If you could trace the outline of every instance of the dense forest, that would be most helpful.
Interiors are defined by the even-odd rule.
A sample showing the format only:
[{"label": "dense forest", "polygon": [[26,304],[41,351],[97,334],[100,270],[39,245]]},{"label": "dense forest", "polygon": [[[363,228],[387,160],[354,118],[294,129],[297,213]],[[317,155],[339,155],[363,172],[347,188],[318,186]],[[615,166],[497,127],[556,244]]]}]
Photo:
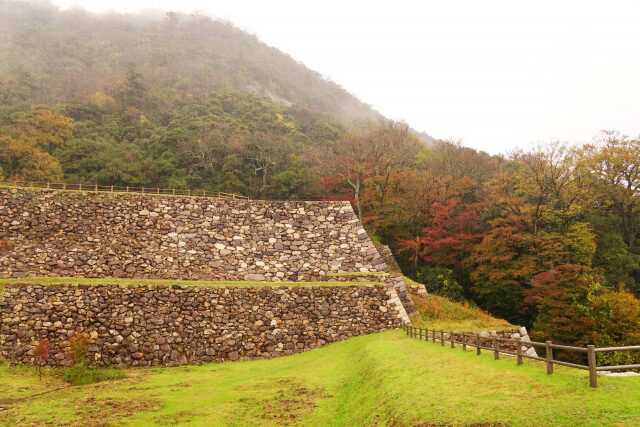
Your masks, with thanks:
[{"label": "dense forest", "polygon": [[588,144],[573,146],[559,142],[495,157],[449,141],[437,141],[413,131],[405,124],[388,121],[333,83],[235,27],[200,15],[187,16],[170,13],[164,16],[92,15],[79,10],[60,11],[49,5],[0,1],[0,158],[0,177],[6,180],[67,182],[228,191],[264,199],[349,199],[373,238],[391,247],[406,274],[425,284],[430,292],[470,302],[512,322],[532,327],[537,338],[578,345],[639,344],[640,334],[640,139],[605,130]]}]

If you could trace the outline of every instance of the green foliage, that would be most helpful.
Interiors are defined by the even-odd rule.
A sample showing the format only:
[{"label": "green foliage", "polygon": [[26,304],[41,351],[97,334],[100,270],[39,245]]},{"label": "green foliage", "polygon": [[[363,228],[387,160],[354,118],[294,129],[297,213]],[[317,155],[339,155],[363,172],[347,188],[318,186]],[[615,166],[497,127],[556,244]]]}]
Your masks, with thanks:
[{"label": "green foliage", "polygon": [[460,301],[464,300],[463,289],[454,276],[453,271],[447,268],[439,266],[427,266],[422,267],[416,274],[416,280],[419,282],[424,284],[428,292],[445,297],[449,298],[456,301]]},{"label": "green foliage", "polygon": [[621,284],[625,284],[627,288],[633,290],[640,295],[640,290],[639,286],[632,274],[640,269],[640,255],[636,254],[630,252],[628,246],[624,241],[620,226],[620,219],[610,216],[595,216],[590,220],[596,231],[596,244],[597,248],[595,253],[593,266],[604,270],[605,280],[606,285],[612,288],[619,288]]}]

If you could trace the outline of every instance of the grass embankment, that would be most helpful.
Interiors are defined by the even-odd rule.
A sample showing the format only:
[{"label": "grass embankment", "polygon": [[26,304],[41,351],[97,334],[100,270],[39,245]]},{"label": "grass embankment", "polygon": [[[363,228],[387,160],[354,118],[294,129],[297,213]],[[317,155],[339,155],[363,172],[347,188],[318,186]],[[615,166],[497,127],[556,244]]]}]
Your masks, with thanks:
[{"label": "grass embankment", "polygon": [[[411,297],[416,307],[418,313],[411,318],[413,326],[424,327],[431,329],[439,329],[459,331],[482,330],[491,330],[512,328],[515,327],[505,320],[496,318],[484,311],[466,302],[456,302],[446,298],[431,294],[430,293],[429,298],[423,298],[413,295]],[[416,282],[405,276],[402,276],[407,286],[412,285],[425,286]]]},{"label": "grass embankment", "polygon": [[126,370],[126,379],[84,386],[71,387],[23,400],[18,399],[67,385],[51,376],[39,381],[34,369],[0,367],[0,388],[4,393],[0,400],[12,400],[12,407],[0,414],[0,424],[13,425],[71,424],[76,425],[120,424],[143,425],[180,423],[195,425],[388,425],[449,424],[464,425],[478,423],[510,425],[638,425],[640,421],[640,378],[600,377],[600,388],[591,390],[586,372],[560,367],[549,377],[541,363],[529,361],[518,367],[512,358],[494,361],[490,352],[477,357],[473,348],[465,352],[406,337],[401,331],[397,330],[352,339],[317,350],[276,359],[173,368],[137,369]]},{"label": "grass embankment", "polygon": [[286,286],[344,286],[382,284],[384,282],[374,281],[353,282],[343,281],[308,281],[292,282],[249,281],[181,280],[145,279],[115,278],[93,278],[71,277],[44,277],[6,278],[0,278],[0,289],[5,283],[58,284],[67,284],[71,285],[88,284],[121,285],[123,286],[143,284],[144,285],[165,285],[169,286],[173,285],[205,287],[218,286],[252,287],[269,286],[273,287]]}]

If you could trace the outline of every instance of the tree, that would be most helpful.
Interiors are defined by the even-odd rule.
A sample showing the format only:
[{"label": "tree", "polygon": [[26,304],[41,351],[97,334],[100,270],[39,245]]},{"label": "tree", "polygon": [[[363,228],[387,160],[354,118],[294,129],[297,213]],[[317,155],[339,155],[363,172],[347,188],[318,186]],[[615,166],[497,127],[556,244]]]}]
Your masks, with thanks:
[{"label": "tree", "polygon": [[529,153],[517,152],[511,157],[512,163],[486,185],[491,203],[486,211],[494,217],[488,221],[490,230],[479,244],[474,247],[465,264],[471,268],[472,292],[484,308],[511,321],[528,323],[534,314],[523,304],[523,291],[529,287],[530,281],[535,275],[552,269],[561,264],[579,264],[591,266],[595,251],[595,236],[585,219],[588,196],[574,153],[561,144],[554,144]]},{"label": "tree", "polygon": [[285,164],[288,155],[291,151],[290,147],[291,143],[288,135],[278,135],[273,132],[260,132],[251,136],[251,138],[245,156],[250,163],[255,175],[260,177],[260,185],[258,194],[263,197],[269,185],[269,181],[279,168]]},{"label": "tree", "polygon": [[582,155],[589,173],[587,177],[591,180],[592,187],[604,198],[605,206],[617,215],[621,220],[624,239],[630,250],[634,250],[637,236],[640,229],[640,139],[632,139],[614,131],[603,131],[597,143],[587,145],[582,151]]},{"label": "tree", "polygon": [[4,172],[6,180],[11,181],[46,182],[59,182],[62,177],[62,169],[60,163],[56,159],[46,152],[40,150],[30,145],[25,140],[16,140],[10,136],[0,136],[0,165]]},{"label": "tree", "polygon": [[[536,274],[531,282],[531,288],[526,291],[527,302],[534,304],[537,308],[538,313],[534,324],[535,337],[540,340],[549,340],[583,347],[600,342],[602,338],[602,325],[610,314],[604,297],[605,291],[599,282],[599,276],[587,266],[564,264],[556,267],[546,272]],[[567,357],[577,358],[582,357],[568,352]]]},{"label": "tree", "polygon": [[136,67],[135,63],[129,63],[126,70],[124,86],[119,95],[122,105],[122,109],[125,110],[130,107],[139,107],[146,90],[141,81],[142,75],[136,71]]},{"label": "tree", "polygon": [[325,170],[324,177],[320,182],[326,184],[342,182],[348,185],[352,191],[358,217],[362,222],[363,216],[363,210],[361,198],[365,183],[369,182],[376,190],[376,194],[382,201],[386,197],[393,172],[403,168],[408,165],[421,146],[420,142],[410,133],[407,125],[403,123],[385,122],[373,130],[361,135],[349,133],[343,134],[341,140],[333,146],[331,151],[325,153],[321,167]]}]

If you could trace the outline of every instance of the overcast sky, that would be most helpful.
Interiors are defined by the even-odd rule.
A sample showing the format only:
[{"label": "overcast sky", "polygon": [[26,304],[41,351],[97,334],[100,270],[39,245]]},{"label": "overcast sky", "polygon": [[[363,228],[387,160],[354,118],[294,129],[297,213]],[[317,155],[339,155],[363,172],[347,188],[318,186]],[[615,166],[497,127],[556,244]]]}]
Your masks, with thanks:
[{"label": "overcast sky", "polygon": [[640,6],[634,1],[476,1],[386,1],[324,0],[320,1],[164,0],[53,0],[64,8],[75,4],[92,11],[134,12],[145,9],[203,12],[210,16],[228,20],[333,80],[389,118],[405,121],[418,130],[425,131],[435,137],[461,139],[465,145],[495,153],[556,139],[572,142],[588,141],[602,129],[617,129],[632,136],[640,134]]}]

